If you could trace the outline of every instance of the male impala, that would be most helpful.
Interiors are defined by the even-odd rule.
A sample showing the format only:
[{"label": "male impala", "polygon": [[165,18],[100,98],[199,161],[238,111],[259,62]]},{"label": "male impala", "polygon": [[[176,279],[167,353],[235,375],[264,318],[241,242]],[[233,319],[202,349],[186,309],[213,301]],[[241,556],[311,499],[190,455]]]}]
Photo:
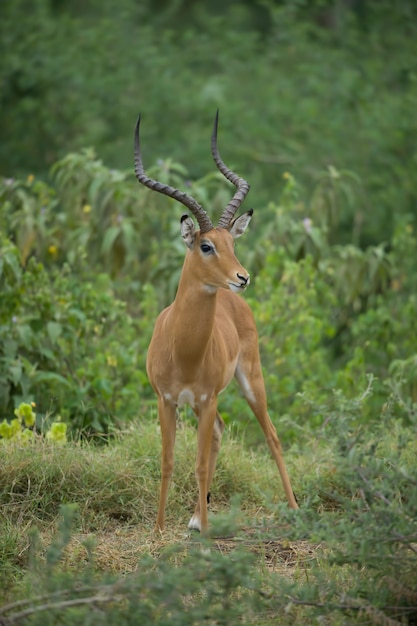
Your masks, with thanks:
[{"label": "male impala", "polygon": [[193,220],[187,214],[181,217],[181,233],[187,248],[186,255],[175,300],[157,318],[147,357],[147,372],[158,399],[158,411],[162,440],[162,476],[156,528],[162,531],[170,478],[173,471],[177,408],[189,403],[198,419],[198,445],[196,468],[199,496],[195,510],[188,527],[205,532],[208,526],[207,500],[224,427],[224,423],[217,409],[217,396],[235,376],[248,403],[259,422],[278,468],[290,508],[298,508],[290,483],[277,434],[268,414],[266,396],[259,355],[257,331],[249,305],[239,296],[249,284],[249,275],[234,254],[234,239],[242,235],[250,222],[253,211],[248,211],[235,219],[234,215],[249,191],[249,184],[234,173],[223,163],[217,148],[218,112],[215,119],[211,145],[213,158],[219,170],[238,190],[221,215],[218,226],[214,227],[207,213],[192,197],[174,188],[149,178],[144,171],[140,150],[139,135],[140,115],[135,128],[135,174],[140,183],[179,201],[189,209],[198,221],[201,230],[196,230]]}]

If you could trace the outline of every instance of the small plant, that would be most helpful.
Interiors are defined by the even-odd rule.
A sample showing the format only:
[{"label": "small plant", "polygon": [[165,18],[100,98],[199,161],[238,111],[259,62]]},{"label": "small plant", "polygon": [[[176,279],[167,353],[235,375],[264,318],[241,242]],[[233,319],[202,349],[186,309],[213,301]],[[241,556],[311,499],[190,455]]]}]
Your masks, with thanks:
[{"label": "small plant", "polygon": [[259,578],[253,568],[254,560],[252,555],[242,550],[234,550],[231,555],[210,549],[209,545],[197,543],[186,548],[182,545],[174,546],[156,559],[148,555],[140,558],[134,572],[127,576],[99,575],[94,571],[94,549],[90,539],[82,543],[88,559],[76,569],[66,570],[63,564],[65,553],[74,534],[74,524],[78,509],[72,505],[64,505],[61,509],[58,531],[43,555],[40,549],[41,542],[36,529],[31,532],[31,562],[28,597],[0,607],[0,621],[9,624],[25,623],[29,617],[32,623],[46,626],[58,623],[88,625],[93,611],[97,614],[95,623],[106,625],[152,624],[162,626],[168,623],[173,626],[197,626],[207,624],[237,624],[242,618],[255,617],[258,612],[256,589]]},{"label": "small plant", "polygon": [[[26,443],[34,439],[36,424],[36,414],[32,409],[37,405],[33,402],[31,403],[22,403],[15,409],[14,413],[16,417],[9,422],[4,419],[0,424],[0,443],[9,442],[17,442]],[[59,445],[66,443],[67,439],[67,424],[63,423],[59,415],[51,424],[44,434],[46,439]]]}]

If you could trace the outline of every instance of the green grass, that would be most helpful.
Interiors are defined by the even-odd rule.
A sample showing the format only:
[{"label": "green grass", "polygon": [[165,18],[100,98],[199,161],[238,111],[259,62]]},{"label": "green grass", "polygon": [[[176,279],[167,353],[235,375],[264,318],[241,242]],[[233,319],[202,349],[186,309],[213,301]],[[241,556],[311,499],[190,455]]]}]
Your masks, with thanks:
[{"label": "green grass", "polygon": [[[78,505],[84,530],[95,531],[115,522],[139,524],[146,528],[154,524],[158,499],[161,443],[158,427],[153,423],[133,424],[129,429],[115,437],[108,445],[97,445],[91,442],[71,443],[61,447],[40,440],[33,445],[3,445],[0,449],[2,468],[0,481],[1,493],[0,500],[5,516],[13,522],[33,522],[44,526],[54,521],[62,504],[74,503]],[[234,495],[242,494],[243,508],[248,511],[262,505],[264,500],[282,498],[282,490],[278,474],[272,461],[267,455],[246,450],[243,445],[226,435],[220,455],[212,491],[213,505],[224,508]],[[168,510],[168,525],[174,525],[191,514],[197,497],[197,490],[194,472],[196,449],[196,431],[189,426],[180,427],[176,447],[176,464],[172,482]],[[97,527],[100,518],[102,526]]]},{"label": "green grass", "polygon": [[[31,623],[37,624],[42,612],[30,613],[43,596],[49,604],[55,598],[69,623],[89,623],[83,612],[98,592],[106,607],[101,619],[118,620],[122,626],[129,623],[122,607],[130,601],[130,613],[143,621],[146,601],[154,623],[164,623],[161,611],[166,610],[177,624],[233,623],[264,624],[315,623],[320,614],[325,624],[345,624],[345,613],[353,623],[361,623],[363,613],[371,623],[381,623],[385,605],[417,602],[410,584],[415,561],[412,553],[414,497],[409,486],[416,468],[417,445],[409,429],[392,420],[390,428],[378,427],[374,432],[348,429],[341,418],[337,431],[301,434],[299,444],[286,452],[286,461],[301,507],[298,513],[287,509],[276,467],[265,450],[249,451],[242,442],[225,433],[212,490],[211,519],[212,537],[206,540],[186,529],[197,495],[194,471],[197,432],[188,423],[180,425],[177,436],[175,469],[169,497],[165,532],[153,534],[158,499],[161,441],[156,422],[136,423],[103,444],[73,441],[61,447],[40,439],[28,446],[12,443],[0,445],[0,607],[16,601],[29,608]],[[86,603],[75,618],[64,606],[69,597]],[[387,553],[379,552],[388,541],[391,526],[399,534],[398,545]],[[366,480],[376,488],[368,494],[360,476],[366,470]],[[114,584],[118,590],[120,600],[114,601]],[[218,600],[205,605],[211,593]],[[411,539],[402,542],[401,533]]]}]

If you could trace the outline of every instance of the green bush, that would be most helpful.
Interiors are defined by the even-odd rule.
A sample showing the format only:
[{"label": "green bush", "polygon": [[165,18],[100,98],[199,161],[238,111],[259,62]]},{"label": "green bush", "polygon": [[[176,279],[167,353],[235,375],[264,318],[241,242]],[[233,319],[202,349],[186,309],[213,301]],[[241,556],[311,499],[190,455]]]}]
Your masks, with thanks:
[{"label": "green bush", "polygon": [[387,259],[389,266],[389,281],[384,290],[380,288],[368,296],[368,300],[360,315],[356,315],[349,320],[342,337],[343,353],[345,362],[354,361],[359,352],[365,370],[376,378],[375,393],[374,400],[378,401],[377,406],[381,407],[389,398],[392,391],[396,389],[396,395],[401,397],[401,401],[412,405],[416,400],[413,368],[416,352],[414,338],[417,332],[416,323],[417,301],[415,295],[415,281],[416,271],[414,250],[417,242],[411,224],[401,223],[396,230]]},{"label": "green bush", "polygon": [[326,281],[315,269],[312,258],[308,257],[298,263],[288,260],[282,252],[273,250],[269,246],[265,261],[265,267],[257,277],[254,289],[256,297],[249,300],[256,317],[260,332],[260,347],[266,382],[269,392],[269,402],[274,411],[285,413],[290,410],[301,418],[299,395],[309,389],[325,395],[335,383],[334,374],[330,361],[330,354],[324,343],[333,337],[336,330],[332,315],[332,311],[336,303],[334,292]]},{"label": "green bush", "polygon": [[[145,372],[146,349],[158,311],[174,297],[184,253],[176,218],[166,211],[158,194],[151,194],[122,172],[110,171],[90,152],[67,156],[53,168],[57,189],[37,180],[2,182],[0,222],[11,239],[4,239],[0,257],[0,281],[2,296],[0,303],[0,365],[3,369],[0,385],[0,404],[8,417],[20,402],[36,401],[41,415],[54,412],[70,420],[75,428],[100,432],[137,414],[153,397]],[[365,251],[352,244],[332,245],[331,216],[325,211],[316,215],[317,223],[307,217],[296,179],[288,173],[281,202],[266,206],[266,226],[261,226],[260,243],[252,247],[250,237],[239,250],[238,257],[256,276],[247,296],[257,319],[269,401],[275,420],[281,414],[319,424],[319,417],[309,414],[300,399],[305,391],[323,399],[335,386],[354,396],[357,386],[370,373],[376,377],[373,414],[377,413],[398,381],[402,361],[412,364],[404,373],[413,399],[412,368],[415,316],[414,277],[417,268],[412,251],[416,243],[410,224],[400,223],[390,246],[370,246]],[[220,408],[226,419],[240,427],[247,425],[250,414],[244,401],[232,391],[221,398]],[[192,193],[221,205],[227,192],[218,175],[210,175],[192,184]],[[185,174],[180,165],[160,165],[179,187]],[[165,240],[161,243],[150,236],[155,228]],[[338,202],[332,199],[332,211],[338,211]],[[257,440],[258,436],[251,428],[250,441]]]},{"label": "green bush", "polygon": [[18,251],[14,245],[6,241],[0,250],[0,284],[2,292],[0,312],[0,406],[4,415],[10,415],[21,402],[36,402],[40,421],[50,414],[60,414],[75,430],[104,432],[111,425],[138,414],[149,392],[144,363],[150,328],[128,314],[125,304],[115,297],[109,277],[103,273],[88,279],[81,251],[78,260],[78,272],[68,265],[47,272],[42,264],[31,258],[24,270],[20,265]]},{"label": "green bush", "polygon": [[[304,533],[318,544],[325,546],[325,557],[332,569],[326,572],[314,565],[305,584],[290,590],[295,602],[313,607],[316,613],[322,611],[329,613],[341,611],[358,616],[358,623],[367,618],[370,623],[414,624],[417,602],[416,556],[415,545],[417,534],[417,483],[415,479],[416,452],[415,425],[415,412],[411,428],[398,419],[395,402],[386,405],[377,422],[370,427],[366,422],[367,405],[372,397],[372,383],[356,398],[348,398],[339,391],[335,393],[333,400],[316,408],[324,417],[322,429],[315,431],[317,456],[321,460],[315,471],[315,478],[306,474],[304,485],[308,495],[305,510],[299,515],[289,515],[283,508],[280,513],[292,523],[291,537]],[[348,580],[342,574],[350,569],[350,576]]]},{"label": "green bush", "polygon": [[[0,443],[4,444],[16,442],[25,443],[34,442],[34,435],[36,432],[36,414],[33,410],[35,403],[28,404],[22,402],[19,407],[14,412],[16,417],[10,422],[3,420],[0,424]],[[67,424],[61,422],[59,417],[53,422],[45,433],[46,439],[54,442],[60,445],[67,441]]]}]

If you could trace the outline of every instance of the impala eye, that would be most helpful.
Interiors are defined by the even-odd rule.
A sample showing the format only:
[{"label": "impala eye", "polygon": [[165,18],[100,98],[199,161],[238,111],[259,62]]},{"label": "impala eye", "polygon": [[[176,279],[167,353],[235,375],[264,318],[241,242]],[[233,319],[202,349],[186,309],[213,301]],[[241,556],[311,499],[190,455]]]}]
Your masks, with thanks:
[{"label": "impala eye", "polygon": [[202,243],[200,247],[201,251],[205,254],[208,254],[212,252],[213,250],[212,246],[211,246],[206,243]]}]

